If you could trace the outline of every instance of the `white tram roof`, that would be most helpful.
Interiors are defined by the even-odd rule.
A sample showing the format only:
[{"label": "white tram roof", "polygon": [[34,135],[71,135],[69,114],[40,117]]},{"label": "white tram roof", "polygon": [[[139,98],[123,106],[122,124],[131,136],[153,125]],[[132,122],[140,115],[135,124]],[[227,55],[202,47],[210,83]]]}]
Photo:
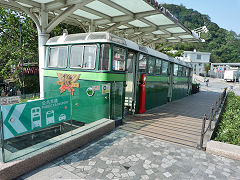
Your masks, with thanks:
[{"label": "white tram roof", "polygon": [[160,52],[147,47],[139,45],[136,43],[127,39],[120,37],[117,36],[108,32],[95,32],[93,33],[82,33],[66,35],[58,36],[50,38],[47,42],[46,45],[63,45],[85,43],[94,43],[98,42],[105,43],[113,43],[138,51],[157,57],[161,58],[174,63],[182,65],[187,67],[192,68],[190,64],[184,61],[178,60]]}]

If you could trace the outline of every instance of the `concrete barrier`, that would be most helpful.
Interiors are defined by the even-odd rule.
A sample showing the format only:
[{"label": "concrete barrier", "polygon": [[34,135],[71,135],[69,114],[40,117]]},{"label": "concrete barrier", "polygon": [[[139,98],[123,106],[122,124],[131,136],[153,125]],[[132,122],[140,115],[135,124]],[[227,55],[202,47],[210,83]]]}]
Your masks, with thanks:
[{"label": "concrete barrier", "polygon": [[21,159],[6,163],[0,163],[0,179],[3,180],[13,179],[26,173],[37,168],[42,165],[48,163],[57,158],[78,148],[111,131],[115,128],[115,121],[111,120],[103,119],[103,120],[96,121],[94,126],[90,124],[85,126],[85,129],[80,133],[65,139],[63,141],[59,141],[59,143],[55,143],[54,145],[40,153],[35,152],[35,155],[28,156],[23,159]]},{"label": "concrete barrier", "polygon": [[209,153],[217,155],[226,157],[232,159],[236,160],[240,160],[240,146],[224,143],[216,141],[215,141],[212,140],[207,142],[206,151]]}]

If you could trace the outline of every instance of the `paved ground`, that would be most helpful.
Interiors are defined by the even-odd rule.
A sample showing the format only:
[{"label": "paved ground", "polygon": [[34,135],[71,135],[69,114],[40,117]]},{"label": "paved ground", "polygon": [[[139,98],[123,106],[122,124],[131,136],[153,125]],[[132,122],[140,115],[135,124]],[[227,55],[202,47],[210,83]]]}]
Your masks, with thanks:
[{"label": "paved ground", "polygon": [[[193,179],[240,179],[240,161],[236,161],[229,159],[209,154],[203,151],[198,150],[195,148],[179,145],[153,138],[126,131],[119,128],[113,132],[84,147],[66,155],[42,167],[19,178],[20,179],[28,179],[32,180],[45,179],[137,179]],[[209,87],[202,86],[202,90],[209,91],[209,93],[216,92],[222,92],[223,88],[227,85],[221,81],[216,81],[210,80]],[[237,85],[234,89],[238,90]]]}]

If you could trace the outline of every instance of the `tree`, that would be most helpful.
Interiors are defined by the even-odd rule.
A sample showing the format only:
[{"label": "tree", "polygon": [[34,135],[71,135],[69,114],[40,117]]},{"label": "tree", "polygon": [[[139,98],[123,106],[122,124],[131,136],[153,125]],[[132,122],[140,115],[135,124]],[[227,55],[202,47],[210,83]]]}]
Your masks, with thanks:
[{"label": "tree", "polygon": [[204,70],[206,73],[207,78],[209,75],[209,71],[211,66],[210,63],[205,63],[204,66]]},{"label": "tree", "polygon": [[[21,68],[20,43],[20,28],[19,30],[20,23],[20,19],[19,15],[23,16],[23,19],[21,23],[21,27],[23,46],[22,44],[23,54],[23,59],[24,63],[38,63],[38,38],[37,29],[34,22],[26,14],[13,11],[8,9],[0,8],[0,45],[1,43],[0,50],[0,80],[7,79],[14,79],[15,83],[19,88],[23,86],[21,76],[22,71]],[[63,29],[67,29],[69,33],[80,33],[84,31],[77,26],[68,25],[68,24],[61,23],[51,32],[50,37],[60,35],[63,33]],[[26,79],[25,88],[31,90],[31,86],[32,82]],[[35,81],[38,81],[40,80],[37,78],[30,78]],[[33,83],[36,84],[40,84],[37,82]],[[26,93],[31,93],[30,91]]]},{"label": "tree", "polygon": [[38,50],[37,37],[37,33],[35,25],[28,16],[24,15],[26,14],[21,14],[23,17],[23,21],[21,22],[20,21],[20,14],[16,12],[8,9],[0,8],[0,41],[1,45],[0,52],[0,76],[5,79],[9,79],[10,78],[14,80],[17,86],[22,87],[21,72],[21,66],[20,61],[21,63],[20,48],[20,23],[21,23],[21,30],[22,34],[23,41],[23,45],[22,45],[24,57],[23,58],[25,63],[32,62],[38,62]]},{"label": "tree", "polygon": [[[209,31],[207,34],[202,33],[200,37],[207,41],[204,43],[180,43],[169,46],[171,50],[172,49],[188,51],[192,51],[193,49],[197,49],[198,51],[207,52],[211,52],[211,62],[240,62],[240,40],[239,35],[232,31],[228,31],[224,29],[219,27],[216,23],[211,22],[211,20],[208,15],[201,14],[193,9],[188,9],[182,5],[181,6],[169,4],[162,5],[167,8],[174,15],[179,19],[179,21],[184,23],[184,25],[190,29],[194,29],[206,25]],[[164,52],[164,49],[160,51]]]}]

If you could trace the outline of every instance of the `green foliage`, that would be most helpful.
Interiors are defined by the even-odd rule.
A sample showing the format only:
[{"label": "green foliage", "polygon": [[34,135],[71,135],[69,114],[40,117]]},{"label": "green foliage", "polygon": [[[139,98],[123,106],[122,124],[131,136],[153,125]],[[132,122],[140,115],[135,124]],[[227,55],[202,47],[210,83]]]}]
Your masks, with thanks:
[{"label": "green foliage", "polygon": [[39,91],[39,76],[37,75],[25,75],[24,79],[24,83],[28,85],[24,88],[25,94],[38,93]]},{"label": "green foliage", "polygon": [[61,36],[63,34],[63,30],[66,29],[67,29],[68,33],[71,34],[80,33],[84,33],[83,29],[82,29],[77,26],[75,26],[63,23],[61,23],[51,31],[50,36],[50,37]]},{"label": "green foliage", "polygon": [[204,69],[206,73],[206,76],[209,76],[209,74],[208,74],[211,66],[210,63],[206,63],[205,65],[204,63]]},{"label": "green foliage", "polygon": [[27,16],[22,13],[23,19],[21,23],[20,22],[19,14],[18,13],[4,8],[0,8],[0,42],[1,46],[0,51],[0,77],[4,79],[10,78],[15,80],[15,81],[18,86],[22,86],[20,78],[21,76],[21,66],[20,61],[21,63],[20,48],[20,23],[21,25],[21,29],[23,40],[23,50],[24,58],[23,56],[24,62],[38,62],[38,46],[37,42],[38,38],[36,29],[35,25],[31,19]]},{"label": "green foliage", "polygon": [[[209,31],[207,34],[202,33],[200,37],[207,41],[204,43],[180,43],[170,46],[171,49],[181,50],[188,51],[192,51],[195,49],[202,52],[211,52],[211,62],[239,62],[240,58],[240,35],[238,35],[232,31],[228,31],[224,29],[219,27],[216,23],[211,22],[209,16],[202,14],[192,9],[188,9],[181,5],[181,6],[169,4],[164,4],[164,8],[165,7],[182,22],[185,26],[192,30],[200,27],[206,25]],[[164,52],[164,49],[160,51]]]},{"label": "green foliage", "polygon": [[[171,47],[166,47],[162,49],[161,52],[168,55],[168,56],[177,57],[183,56],[183,54],[184,50],[175,50]],[[157,47],[157,49],[161,47],[163,44],[158,44],[160,45],[157,45],[156,49]]]},{"label": "green foliage", "polygon": [[240,97],[235,95],[233,92],[229,92],[227,96],[226,103],[226,105],[224,113],[223,113],[221,121],[218,126],[218,130],[215,139],[217,141],[223,142],[236,145],[240,145]]},{"label": "green foliage", "polygon": [[32,96],[34,97],[21,98],[20,97],[19,103],[23,103],[28,101],[31,100],[39,99],[41,97],[37,96]]},{"label": "green foliage", "polygon": [[[20,23],[19,13],[11,10],[2,8],[0,6],[0,45],[1,43],[0,50],[0,83],[4,79],[13,79],[16,85],[19,89],[23,86],[22,84],[21,73],[20,36],[20,24],[21,24],[22,43],[23,57],[23,63],[38,63],[38,38],[37,29],[34,22],[26,14],[22,13],[23,19]],[[84,31],[77,26],[68,25],[68,24],[61,23],[51,32],[50,37],[54,36],[63,35],[63,29],[67,29],[69,33],[79,33]],[[24,80],[25,82],[25,93],[35,93],[37,90],[39,93],[39,81],[37,77],[30,79],[26,76]]]}]

